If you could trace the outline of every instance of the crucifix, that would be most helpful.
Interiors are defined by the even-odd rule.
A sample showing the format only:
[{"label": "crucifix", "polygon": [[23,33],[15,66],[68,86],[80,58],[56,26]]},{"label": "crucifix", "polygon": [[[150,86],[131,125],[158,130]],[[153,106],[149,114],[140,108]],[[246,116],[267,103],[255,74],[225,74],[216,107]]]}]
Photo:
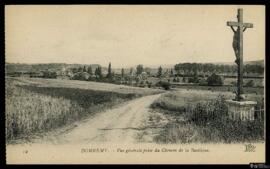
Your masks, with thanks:
[{"label": "crucifix", "polygon": [[[241,9],[238,9],[238,13],[237,16],[238,22],[230,22],[232,21],[227,22],[227,26],[230,26],[234,33],[233,40],[233,47],[236,57],[235,63],[236,63],[238,67],[237,86],[236,98],[234,99],[237,101],[242,101],[244,100],[243,93],[243,33],[246,29],[247,28],[253,28],[253,24],[251,23],[243,23],[243,9],[239,8]],[[234,27],[238,27],[237,28],[235,31]]]}]

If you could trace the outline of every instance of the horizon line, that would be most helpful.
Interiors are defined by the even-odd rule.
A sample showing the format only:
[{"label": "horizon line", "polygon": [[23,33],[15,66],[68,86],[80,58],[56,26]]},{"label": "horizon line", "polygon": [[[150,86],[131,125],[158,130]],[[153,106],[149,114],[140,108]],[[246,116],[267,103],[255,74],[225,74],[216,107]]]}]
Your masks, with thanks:
[{"label": "horizon line", "polygon": [[[173,65],[181,63],[197,63],[206,64],[213,63],[211,64],[229,63],[227,64],[232,63],[234,63],[234,61],[228,62],[230,61],[226,61],[222,62],[223,61],[217,62],[213,62],[209,61],[211,62],[181,62],[169,64],[157,64],[151,65],[141,64],[141,63],[131,66],[132,65],[128,66],[122,66],[124,67],[117,66],[114,68],[119,68],[132,67],[136,67],[138,65],[142,65],[146,67],[158,67],[163,65],[164,67],[165,65],[168,66]],[[106,67],[106,66],[96,63],[91,63],[87,64],[81,63],[72,63],[56,62],[52,62],[40,63],[34,62],[36,63],[27,63],[19,62],[21,63],[17,62],[18,63],[12,62],[5,62],[5,64],[23,64],[30,65],[47,64],[58,64],[75,65],[100,65],[102,67]],[[266,60],[264,59],[259,59],[257,60],[247,60],[243,62],[262,61]],[[108,62],[108,64],[111,63],[113,62]]]}]

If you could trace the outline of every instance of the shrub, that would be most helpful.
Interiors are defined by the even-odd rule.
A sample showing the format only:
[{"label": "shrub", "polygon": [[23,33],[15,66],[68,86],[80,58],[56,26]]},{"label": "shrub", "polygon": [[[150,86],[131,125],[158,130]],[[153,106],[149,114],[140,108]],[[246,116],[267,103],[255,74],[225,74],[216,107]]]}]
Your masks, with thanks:
[{"label": "shrub", "polygon": [[169,82],[159,81],[156,85],[156,86],[161,87],[166,90],[169,90],[171,88],[171,84]]},{"label": "shrub", "polygon": [[56,72],[46,71],[44,72],[43,73],[43,78],[56,78],[57,77],[57,73]]},{"label": "shrub", "polygon": [[222,86],[223,85],[223,81],[221,77],[220,76],[215,74],[214,72],[212,75],[207,78],[207,82],[209,86]]},{"label": "shrub", "polygon": [[219,95],[217,99],[212,101],[206,102],[200,102],[195,105],[196,106],[188,105],[186,109],[187,111],[187,118],[196,124],[205,125],[205,123],[214,119],[220,121],[222,117],[227,116],[228,111],[227,106],[225,103],[225,98],[221,95]]},{"label": "shrub", "polygon": [[83,72],[79,72],[75,74],[74,75],[72,78],[74,80],[80,80],[87,81],[89,79],[90,75],[89,73]]}]

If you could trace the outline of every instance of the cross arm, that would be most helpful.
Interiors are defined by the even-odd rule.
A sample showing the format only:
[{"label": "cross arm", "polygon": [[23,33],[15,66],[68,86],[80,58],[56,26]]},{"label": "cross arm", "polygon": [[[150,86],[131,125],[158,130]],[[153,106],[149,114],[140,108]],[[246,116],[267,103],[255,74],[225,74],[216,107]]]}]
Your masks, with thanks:
[{"label": "cross arm", "polygon": [[248,28],[253,28],[253,24],[251,23],[243,23],[243,27]]},{"label": "cross arm", "polygon": [[242,25],[244,27],[249,28],[253,28],[253,24],[251,23],[242,23],[242,24],[238,22],[228,21],[227,24],[227,26],[241,26]]}]

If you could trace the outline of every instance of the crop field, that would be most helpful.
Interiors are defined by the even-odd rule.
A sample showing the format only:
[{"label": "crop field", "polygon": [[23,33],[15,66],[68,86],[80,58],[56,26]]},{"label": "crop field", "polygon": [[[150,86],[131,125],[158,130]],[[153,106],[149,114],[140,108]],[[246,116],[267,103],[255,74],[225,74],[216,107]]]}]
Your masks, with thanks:
[{"label": "crop field", "polygon": [[146,89],[121,86],[117,85],[89,82],[57,80],[40,79],[6,78],[6,138],[9,143],[20,138],[26,139],[34,134],[39,134],[74,122],[80,120],[100,111],[107,109],[115,105],[131,99],[145,95],[160,93],[162,90]]},{"label": "crop field", "polygon": [[30,85],[40,87],[52,87],[71,88],[82,89],[91,90],[102,91],[115,92],[125,94],[131,94],[144,95],[157,94],[163,91],[158,89],[143,88],[121,85],[117,85],[109,83],[105,83],[88,81],[70,80],[60,79],[54,79],[34,78],[12,78],[10,79],[14,79],[20,84]]}]

